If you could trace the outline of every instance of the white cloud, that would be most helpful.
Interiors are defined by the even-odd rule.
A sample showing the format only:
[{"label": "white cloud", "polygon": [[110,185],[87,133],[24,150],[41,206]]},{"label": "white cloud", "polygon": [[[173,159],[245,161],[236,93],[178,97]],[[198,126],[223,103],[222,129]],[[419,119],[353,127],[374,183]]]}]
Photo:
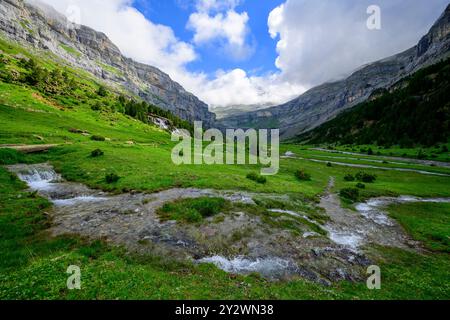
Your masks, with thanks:
[{"label": "white cloud", "polygon": [[196,6],[197,12],[191,13],[186,27],[194,32],[193,42],[197,45],[201,45],[209,43],[214,43],[223,49],[228,56],[232,57],[236,60],[242,60],[247,58],[253,53],[253,49],[252,45],[247,43],[247,39],[249,32],[248,22],[249,18],[247,12],[237,13],[234,8],[240,3],[236,0],[198,0]]},{"label": "white cloud", "polygon": [[309,87],[342,77],[364,64],[398,53],[415,45],[421,36],[425,34],[430,26],[443,10],[447,4],[447,0],[431,0],[427,1],[415,0],[379,0],[375,3],[381,7],[382,19],[382,30],[369,30],[366,25],[368,17],[367,10],[369,5],[373,4],[373,0],[342,0],[338,1],[332,0],[311,1],[307,0],[288,0],[283,4],[276,8],[270,13],[268,21],[270,35],[274,39],[278,37],[276,66],[281,70],[283,79],[292,83],[298,83],[304,86]]},{"label": "white cloud", "polygon": [[239,5],[241,1],[239,0],[197,0],[196,3],[196,9],[201,12],[220,11],[227,11],[234,8]]},{"label": "white cloud", "polygon": [[216,72],[215,79],[208,81],[204,81],[204,90],[201,96],[212,105],[215,106],[244,105],[264,104],[268,103],[275,104],[279,104],[297,96],[299,92],[303,92],[304,88],[299,85],[284,82],[280,79],[278,74],[271,74],[263,76],[249,76],[243,69],[235,69],[227,72],[223,71]]}]

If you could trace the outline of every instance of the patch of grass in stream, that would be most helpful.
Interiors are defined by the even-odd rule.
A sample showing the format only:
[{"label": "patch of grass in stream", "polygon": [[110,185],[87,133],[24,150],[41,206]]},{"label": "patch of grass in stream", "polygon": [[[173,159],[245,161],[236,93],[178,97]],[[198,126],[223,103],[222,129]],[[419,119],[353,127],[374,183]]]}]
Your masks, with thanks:
[{"label": "patch of grass in stream", "polygon": [[167,203],[157,210],[158,215],[162,221],[166,221],[171,220],[192,223],[196,223],[200,222],[205,218],[211,217],[223,212],[230,207],[230,202],[222,198],[204,197],[199,198],[178,200],[178,201]]}]

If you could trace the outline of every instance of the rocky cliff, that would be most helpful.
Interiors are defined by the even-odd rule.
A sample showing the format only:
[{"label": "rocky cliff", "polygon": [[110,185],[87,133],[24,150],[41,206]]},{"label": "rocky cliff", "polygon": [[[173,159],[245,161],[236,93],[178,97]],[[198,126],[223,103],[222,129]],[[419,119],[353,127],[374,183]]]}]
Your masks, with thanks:
[{"label": "rocky cliff", "polygon": [[388,88],[401,79],[424,67],[450,56],[450,4],[443,14],[433,26],[427,35],[423,37],[417,45],[406,51],[383,60],[364,66],[344,80],[324,84],[308,91],[299,97],[285,104],[266,109],[225,118],[220,121],[220,126],[229,127],[280,128],[282,137],[289,138],[310,130],[335,117],[341,112],[352,107],[369,98],[377,89]]},{"label": "rocky cliff", "polygon": [[157,68],[136,62],[123,56],[118,48],[110,41],[106,35],[85,26],[72,24],[63,16],[47,5],[35,1],[11,0],[0,0],[0,35],[40,52],[50,52],[69,64],[83,69],[110,85],[119,89],[125,88],[125,90],[140,97],[144,100],[171,112],[188,121],[203,120],[206,126],[212,126],[215,120],[214,114],[208,111],[208,106],[192,94],[184,90],[182,86],[175,82],[166,74]]}]

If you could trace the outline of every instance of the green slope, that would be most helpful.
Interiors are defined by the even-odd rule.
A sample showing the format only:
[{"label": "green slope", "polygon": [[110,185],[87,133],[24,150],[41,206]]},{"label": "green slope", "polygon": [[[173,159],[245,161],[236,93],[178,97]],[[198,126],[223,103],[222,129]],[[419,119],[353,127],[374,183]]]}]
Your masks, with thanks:
[{"label": "green slope", "polygon": [[358,105],[350,110],[339,115],[334,119],[307,133],[301,135],[293,140],[297,142],[307,142],[312,144],[325,143],[352,144],[362,145],[367,144],[376,144],[384,146],[400,145],[404,147],[417,145],[432,146],[438,143],[447,143],[450,136],[450,59],[419,71],[412,76],[397,83],[390,91],[380,90],[368,101]]}]

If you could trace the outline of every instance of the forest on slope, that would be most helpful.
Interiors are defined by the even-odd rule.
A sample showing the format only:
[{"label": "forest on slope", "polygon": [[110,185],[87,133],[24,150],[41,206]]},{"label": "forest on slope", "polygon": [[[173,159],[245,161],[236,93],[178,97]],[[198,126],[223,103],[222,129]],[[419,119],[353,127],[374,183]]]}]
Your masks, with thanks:
[{"label": "forest on slope", "polygon": [[329,143],[334,144],[376,144],[382,146],[388,146],[399,145],[403,147],[422,146],[431,146],[441,143],[446,143],[450,135],[450,59],[423,69],[397,83],[389,90],[378,90],[366,101],[343,113],[313,130],[296,137],[293,141],[311,144]]}]

